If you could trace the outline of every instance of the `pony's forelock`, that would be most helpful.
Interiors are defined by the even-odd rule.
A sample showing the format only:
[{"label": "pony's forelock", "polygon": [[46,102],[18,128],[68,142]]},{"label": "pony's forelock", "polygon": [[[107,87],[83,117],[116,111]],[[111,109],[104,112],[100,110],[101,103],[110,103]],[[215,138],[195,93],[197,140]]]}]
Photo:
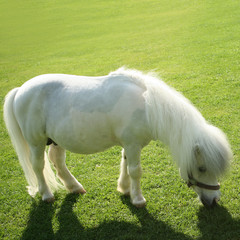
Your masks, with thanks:
[{"label": "pony's forelock", "polygon": [[219,129],[213,126],[208,124],[205,128],[204,136],[203,137],[198,139],[199,142],[202,149],[202,151],[207,169],[217,176],[224,174],[229,167],[230,161],[232,157],[232,153],[226,137],[224,133]]}]

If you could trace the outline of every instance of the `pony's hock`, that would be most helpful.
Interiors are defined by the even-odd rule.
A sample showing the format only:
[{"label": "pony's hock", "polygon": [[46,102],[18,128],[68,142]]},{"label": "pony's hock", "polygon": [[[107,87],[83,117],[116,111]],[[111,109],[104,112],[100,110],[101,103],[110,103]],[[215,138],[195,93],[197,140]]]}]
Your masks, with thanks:
[{"label": "pony's hock", "polygon": [[[10,91],[6,97],[4,107],[4,118],[8,131],[29,185],[28,190],[29,194],[33,196],[38,192],[42,195],[42,199],[46,201],[54,201],[54,196],[52,192],[62,186],[56,179],[48,160],[52,161],[63,184],[70,192],[83,193],[87,192],[69,171],[65,163],[65,149],[77,153],[88,154],[102,151],[114,145],[119,145],[123,147],[120,176],[118,180],[118,190],[124,194],[130,194],[131,202],[138,207],[144,206],[146,201],[141,192],[140,181],[142,173],[140,161],[141,150],[152,140],[159,140],[168,145],[179,168],[181,176],[196,191],[204,205],[212,206],[220,197],[219,185],[216,178],[225,172],[232,154],[225,135],[217,128],[208,124],[199,112],[187,99],[160,80],[148,74],[144,74],[138,71],[121,68],[107,76],[95,77],[90,77],[56,74],[50,74],[38,76],[28,81],[20,87]],[[48,156],[45,151],[46,144],[49,145]]]}]

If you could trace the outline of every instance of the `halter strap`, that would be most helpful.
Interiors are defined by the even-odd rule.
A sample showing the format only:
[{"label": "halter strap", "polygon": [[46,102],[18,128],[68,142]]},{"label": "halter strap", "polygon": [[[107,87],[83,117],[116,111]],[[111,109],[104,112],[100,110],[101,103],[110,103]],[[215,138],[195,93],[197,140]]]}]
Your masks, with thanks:
[{"label": "halter strap", "polygon": [[214,185],[210,185],[202,183],[197,181],[192,177],[189,174],[189,178],[187,183],[188,187],[194,186],[198,186],[197,187],[209,190],[219,190],[220,188],[220,184]]}]

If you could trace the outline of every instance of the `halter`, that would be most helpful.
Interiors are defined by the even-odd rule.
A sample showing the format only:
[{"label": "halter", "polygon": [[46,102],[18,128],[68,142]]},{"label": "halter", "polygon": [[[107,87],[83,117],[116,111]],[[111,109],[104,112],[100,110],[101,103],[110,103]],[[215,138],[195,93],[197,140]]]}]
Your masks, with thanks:
[{"label": "halter", "polygon": [[209,190],[218,190],[220,189],[220,185],[219,183],[216,185],[209,185],[199,182],[196,180],[190,175],[188,175],[188,179],[189,178],[187,183],[188,187],[194,186],[198,186],[197,187]]}]

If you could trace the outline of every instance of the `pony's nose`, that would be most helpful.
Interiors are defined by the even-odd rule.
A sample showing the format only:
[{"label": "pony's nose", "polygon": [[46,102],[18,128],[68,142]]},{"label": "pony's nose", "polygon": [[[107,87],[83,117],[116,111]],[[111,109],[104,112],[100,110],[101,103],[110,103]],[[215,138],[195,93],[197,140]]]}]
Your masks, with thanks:
[{"label": "pony's nose", "polygon": [[204,206],[210,208],[212,208],[216,206],[218,201],[218,199],[217,198],[211,199],[206,198],[202,196],[200,199]]}]

